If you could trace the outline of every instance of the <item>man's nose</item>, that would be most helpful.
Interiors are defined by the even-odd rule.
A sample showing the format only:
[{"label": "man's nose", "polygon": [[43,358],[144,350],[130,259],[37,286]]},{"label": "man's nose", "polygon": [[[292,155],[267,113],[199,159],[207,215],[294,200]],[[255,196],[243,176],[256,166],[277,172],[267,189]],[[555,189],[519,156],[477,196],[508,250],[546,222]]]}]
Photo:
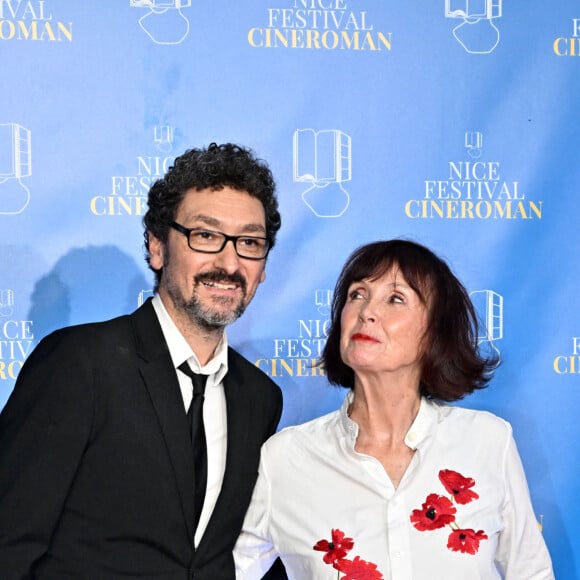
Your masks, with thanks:
[{"label": "man's nose", "polygon": [[231,239],[226,241],[224,248],[219,253],[215,254],[216,258],[215,260],[217,265],[218,265],[230,274],[238,270],[240,263],[240,259],[236,251],[234,240]]}]

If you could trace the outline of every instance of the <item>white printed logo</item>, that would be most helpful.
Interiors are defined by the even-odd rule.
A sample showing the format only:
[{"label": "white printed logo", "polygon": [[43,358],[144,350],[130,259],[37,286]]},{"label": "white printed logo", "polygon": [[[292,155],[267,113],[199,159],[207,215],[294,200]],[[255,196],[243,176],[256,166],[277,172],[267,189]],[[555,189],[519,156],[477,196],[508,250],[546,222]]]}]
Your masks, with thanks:
[{"label": "white printed logo", "polygon": [[26,208],[30,200],[30,190],[22,183],[21,178],[31,176],[31,142],[30,131],[15,123],[0,124],[0,215],[19,214]]},{"label": "white printed logo", "polygon": [[169,45],[180,44],[188,36],[190,27],[189,20],[185,17],[181,11],[182,8],[187,8],[191,6],[191,0],[130,0],[130,7],[143,8],[148,8],[149,11],[139,19],[139,25],[154,43],[162,45]]},{"label": "white printed logo", "polygon": [[144,289],[140,291],[138,295],[137,302],[138,307],[142,306],[147,300],[149,298],[154,296],[154,293],[152,289]]},{"label": "white printed logo", "polygon": [[330,314],[333,292],[329,289],[315,289],[315,304],[319,313],[323,316],[328,317]]},{"label": "white printed logo", "polygon": [[483,136],[481,132],[475,131],[465,131],[465,145],[468,155],[472,158],[476,159],[481,157],[483,145]]},{"label": "white printed logo", "polygon": [[173,147],[174,135],[174,131],[172,126],[168,125],[156,125],[154,129],[154,143],[157,149],[162,152],[167,152],[171,151]]},{"label": "white printed logo", "polygon": [[462,45],[466,52],[473,54],[489,54],[499,45],[500,33],[493,20],[502,16],[502,0],[445,0],[445,18],[462,20],[453,30],[453,34],[457,41]]},{"label": "white printed logo", "polygon": [[340,130],[322,130],[317,132],[312,129],[296,129],[293,138],[293,182],[304,182],[312,185],[302,193],[302,199],[317,217],[326,218],[334,218],[342,216],[348,208],[350,203],[349,193],[343,188],[342,183],[351,180],[352,174],[351,137]]},{"label": "white printed logo", "polygon": [[502,339],[504,326],[503,315],[503,296],[491,290],[481,290],[471,292],[470,295],[475,308],[481,322],[480,331],[477,337],[479,347],[484,353],[486,349],[490,349],[497,358],[497,363],[499,366],[500,358],[500,351],[495,345],[495,341]]},{"label": "white printed logo", "polygon": [[11,316],[13,312],[14,300],[14,295],[13,290],[7,288],[5,289],[0,289],[0,317],[7,317]]}]

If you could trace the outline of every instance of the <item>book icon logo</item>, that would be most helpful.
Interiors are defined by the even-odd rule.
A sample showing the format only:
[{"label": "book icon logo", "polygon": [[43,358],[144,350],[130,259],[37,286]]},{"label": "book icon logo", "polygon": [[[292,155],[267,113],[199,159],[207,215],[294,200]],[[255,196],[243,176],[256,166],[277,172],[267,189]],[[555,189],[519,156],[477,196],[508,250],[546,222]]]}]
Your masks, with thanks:
[{"label": "book icon logo", "polygon": [[0,215],[19,214],[26,208],[30,200],[30,191],[21,179],[31,175],[31,135],[29,130],[15,123],[0,124]]},{"label": "book icon logo", "polygon": [[480,351],[484,352],[487,350],[492,354],[496,356],[498,366],[501,358],[499,350],[494,342],[503,338],[504,330],[503,296],[496,292],[491,290],[479,290],[469,293],[480,320],[481,324],[477,338]]},{"label": "book icon logo", "polygon": [[6,317],[11,316],[13,312],[14,302],[14,293],[12,289],[4,288],[0,290],[0,317]]},{"label": "book icon logo", "polygon": [[180,44],[188,36],[190,28],[189,20],[182,14],[182,8],[187,8],[191,6],[191,0],[130,0],[130,7],[137,8],[147,8],[148,10],[139,20],[139,24],[142,29],[150,38],[154,43],[162,45],[169,45]]},{"label": "book icon logo", "polygon": [[317,131],[310,129],[298,129],[294,132],[293,141],[293,181],[300,183],[311,184],[302,194],[303,201],[317,217],[326,218],[336,218],[342,216],[348,208],[350,203],[350,196],[342,184],[352,179],[352,146],[351,137],[342,131],[334,129]]},{"label": "book icon logo", "polygon": [[489,54],[498,46],[500,38],[500,33],[493,21],[502,16],[502,0],[445,0],[445,18],[460,20],[452,32],[455,38],[466,52],[473,54]]}]

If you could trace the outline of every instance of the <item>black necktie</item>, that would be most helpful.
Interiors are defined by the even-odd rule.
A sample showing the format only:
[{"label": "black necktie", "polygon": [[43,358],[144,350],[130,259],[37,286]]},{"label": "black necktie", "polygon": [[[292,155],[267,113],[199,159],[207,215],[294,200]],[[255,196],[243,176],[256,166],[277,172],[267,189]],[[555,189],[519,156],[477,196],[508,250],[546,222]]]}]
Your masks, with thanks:
[{"label": "black necktie", "polygon": [[194,495],[195,505],[195,512],[194,529],[197,527],[202,508],[206,490],[207,476],[207,448],[203,418],[203,409],[204,393],[207,375],[203,375],[194,373],[186,362],[177,367],[191,378],[193,387],[193,397],[187,415],[189,421],[194,463],[195,485]]}]

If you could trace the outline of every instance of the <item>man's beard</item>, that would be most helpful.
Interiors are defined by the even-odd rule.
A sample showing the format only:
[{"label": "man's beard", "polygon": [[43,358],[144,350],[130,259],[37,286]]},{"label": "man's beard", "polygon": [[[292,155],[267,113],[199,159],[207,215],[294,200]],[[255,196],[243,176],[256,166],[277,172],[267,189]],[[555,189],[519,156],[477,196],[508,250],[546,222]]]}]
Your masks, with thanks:
[{"label": "man's beard", "polygon": [[[192,323],[208,330],[218,330],[236,321],[244,312],[247,304],[246,297],[246,281],[239,272],[230,275],[220,270],[216,270],[197,275],[194,279],[195,284],[192,297],[187,300],[182,297],[176,288],[168,287],[168,292],[176,308],[187,314]],[[226,296],[213,298],[212,302],[217,305],[232,306],[235,308],[224,310],[212,307],[212,304],[205,305],[198,299],[197,290],[204,282],[233,283],[239,284],[242,293],[237,304],[233,303],[232,298]]]}]

